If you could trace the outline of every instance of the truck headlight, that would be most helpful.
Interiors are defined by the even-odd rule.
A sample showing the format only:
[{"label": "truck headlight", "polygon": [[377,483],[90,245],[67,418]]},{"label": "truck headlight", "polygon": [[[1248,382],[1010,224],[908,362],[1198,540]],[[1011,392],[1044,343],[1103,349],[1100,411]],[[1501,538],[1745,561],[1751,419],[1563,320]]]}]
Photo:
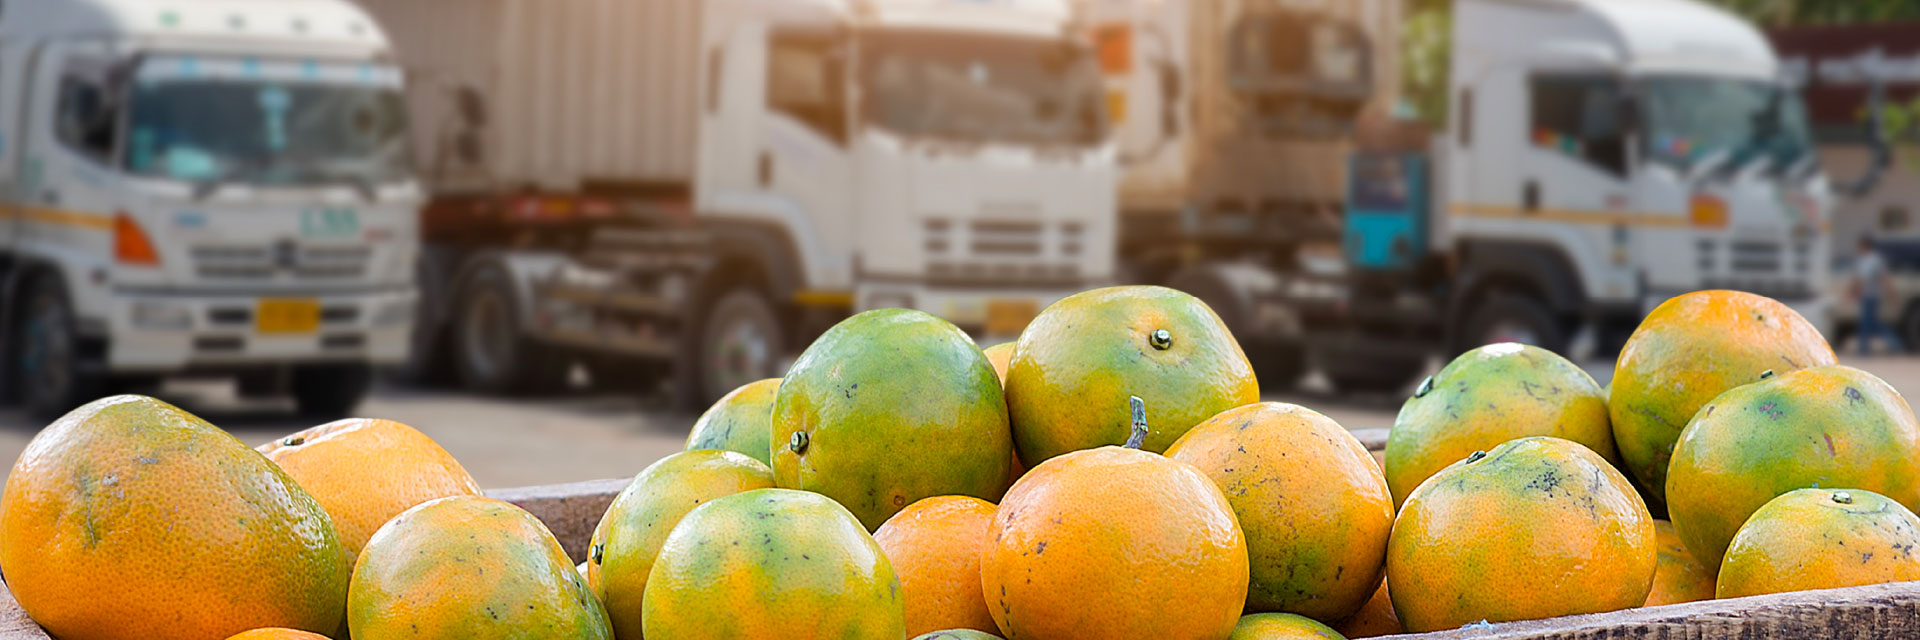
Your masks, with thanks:
[{"label": "truck headlight", "polygon": [[408,324],[413,321],[415,303],[411,300],[398,300],[381,303],[377,308],[372,318],[372,325],[384,327]]},{"label": "truck headlight", "polygon": [[192,324],[192,310],[187,306],[169,302],[149,300],[140,300],[133,303],[131,311],[131,322],[136,327],[144,329],[171,330],[188,330]]}]

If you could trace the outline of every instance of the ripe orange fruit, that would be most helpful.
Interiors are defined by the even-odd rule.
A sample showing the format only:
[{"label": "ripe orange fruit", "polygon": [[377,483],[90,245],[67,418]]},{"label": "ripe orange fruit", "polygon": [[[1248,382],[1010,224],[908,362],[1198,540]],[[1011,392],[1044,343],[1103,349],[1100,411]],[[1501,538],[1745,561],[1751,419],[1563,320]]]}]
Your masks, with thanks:
[{"label": "ripe orange fruit", "polygon": [[1016,342],[1005,342],[982,349],[984,354],[995,371],[997,377],[1004,382]]},{"label": "ripe orange fruit", "polygon": [[1920,518],[1902,504],[1871,491],[1852,489],[1799,489],[1782,495],[1768,502],[1738,531],[1720,569],[1715,596],[1720,598],[1920,580]]},{"label": "ripe orange fruit", "polygon": [[892,564],[900,580],[905,607],[906,633],[914,636],[939,630],[964,628],[990,632],[997,630],[981,592],[980,556],[987,530],[997,508],[989,502],[966,496],[940,496],[917,501],[888,520],[873,536]]},{"label": "ripe orange fruit", "polygon": [[1696,413],[1675,447],[1668,475],[1669,514],[1679,538],[1703,565],[1718,566],[1734,534],[1758,508],[1779,495],[1795,489],[1813,487],[1847,487],[1877,492],[1913,509],[1920,501],[1920,428],[1909,405],[1890,385],[1872,374],[1845,366],[1823,366],[1787,372],[1727,391]]},{"label": "ripe orange fruit", "polygon": [[1146,452],[1113,446],[1060,455],[1036,466],[1010,489],[994,518],[981,559],[982,588],[997,627],[1009,638],[1074,638],[1080,640],[1152,639],[1157,640],[1219,639],[1232,631],[1245,603],[1249,573],[1246,543],[1229,503],[1212,481],[1192,466]]},{"label": "ripe orange fruit", "polygon": [[394,516],[422,502],[455,495],[481,495],[481,489],[464,468],[434,440],[408,425],[389,420],[367,419],[345,419],[301,431],[259,447],[259,451],[277,464],[325,508],[339,532],[341,542],[351,556],[356,556],[373,533]]},{"label": "ripe orange fruit", "polygon": [[804,351],[778,389],[773,412],[773,469],[777,486],[817,492],[843,504],[871,531],[911,502],[937,495],[963,495],[996,500],[1007,486],[1012,449],[1001,387],[984,355],[966,334],[943,319],[915,310],[882,309],[860,313],[832,327]]},{"label": "ripe orange fruit", "polygon": [[673,454],[646,467],[613,501],[592,534],[586,566],[589,587],[605,606],[616,634],[623,637],[641,637],[644,595],[659,550],[680,520],[697,506],[730,495],[774,486],[771,471],[754,459],[733,451],[699,450]]},{"label": "ripe orange fruit", "polygon": [[1381,580],[1385,553],[1394,518],[1393,503],[1377,466],[1360,441],[1334,421],[1312,410],[1292,404],[1264,402],[1231,409],[1197,425],[1168,449],[1167,457],[1196,466],[1219,486],[1234,510],[1246,540],[1251,570],[1246,606],[1248,611],[1296,613],[1321,620],[1341,620],[1353,614],[1374,592]]},{"label": "ripe orange fruit", "polygon": [[341,624],[351,563],[325,510],[281,469],[231,435],[167,403],[141,396],[115,396],[88,403],[63,416],[36,435],[12,468],[0,498],[0,571],[21,607],[51,635],[67,640],[157,637],[217,640],[254,628],[281,627],[331,633]]},{"label": "ripe orange fruit", "polygon": [[355,565],[348,600],[348,627],[354,640],[433,638],[471,638],[475,640],[542,637],[611,640],[613,634],[605,613],[549,530],[537,518],[509,503],[477,496],[453,496],[417,505],[386,523],[368,542]]},{"label": "ripe orange fruit", "polygon": [[1285,613],[1260,613],[1242,617],[1227,640],[1346,640],[1342,634],[1311,618]]},{"label": "ripe orange fruit", "polygon": [[1757,380],[1761,373],[1835,364],[1836,354],[1814,326],[1790,308],[1770,298],[1744,292],[1715,290],[1694,292],[1669,299],[1650,313],[1633,333],[1619,355],[1610,389],[1609,408],[1615,441],[1626,470],[1636,477],[1656,502],[1666,502],[1666,478],[1673,449],[1687,423],[1701,407],[1728,389]]},{"label": "ripe orange fruit", "polygon": [[282,628],[264,628],[245,631],[230,637],[226,640],[330,640],[325,636],[311,632]]},{"label": "ripe orange fruit", "polygon": [[864,528],[844,507],[818,494],[784,489],[758,489],[716,499],[689,512],[670,534],[659,554],[644,597],[644,637],[692,640],[784,640],[789,638],[894,639],[905,638],[900,584],[888,560]]},{"label": "ripe orange fruit", "polygon": [[757,460],[764,465],[770,464],[772,427],[771,422],[772,407],[781,378],[769,378],[746,384],[730,392],[721,398],[697,419],[688,436],[685,450],[727,450],[744,454]]},{"label": "ripe orange fruit", "polygon": [[1402,508],[1389,544],[1386,570],[1397,618],[1413,633],[1449,629],[1481,620],[1501,622],[1610,611],[1639,606],[1646,601],[1656,567],[1655,533],[1650,515],[1626,478],[1585,446],[1557,438],[1530,437],[1510,441],[1451,465],[1418,487]]},{"label": "ripe orange fruit", "polygon": [[1020,335],[1006,375],[1006,399],[1019,458],[1031,465],[1068,452],[1127,442],[1130,435],[1129,396],[1145,400],[1152,427],[1141,449],[1161,453],[1194,425],[1225,410],[1259,401],[1259,387],[1247,358],[1220,318],[1201,300],[1176,290],[1150,286],[1125,286],[1092,290],[1064,298],[1044,309]]},{"label": "ripe orange fruit", "polygon": [[1604,391],[1581,367],[1550,351],[1516,342],[1483,346],[1460,355],[1428,380],[1404,403],[1390,431],[1385,453],[1385,471],[1396,505],[1402,504],[1410,493],[1429,476],[1476,451],[1486,451],[1506,441],[1526,436],[1551,436],[1583,444],[1613,463],[1617,462]]},{"label": "ripe orange fruit", "polygon": [[1394,611],[1386,581],[1382,579],[1380,586],[1358,612],[1334,628],[1348,638],[1362,638],[1406,633]]},{"label": "ripe orange fruit", "polygon": [[1714,599],[1717,567],[1708,567],[1701,564],[1688,552],[1668,521],[1656,520],[1655,525],[1658,550],[1656,571],[1652,589],[1644,606],[1654,606]]}]

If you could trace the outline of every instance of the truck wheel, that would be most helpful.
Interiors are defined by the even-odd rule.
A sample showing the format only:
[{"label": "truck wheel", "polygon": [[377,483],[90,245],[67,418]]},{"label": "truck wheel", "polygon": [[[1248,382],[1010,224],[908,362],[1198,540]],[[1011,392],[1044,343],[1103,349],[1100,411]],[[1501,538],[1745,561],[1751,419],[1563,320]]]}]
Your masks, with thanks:
[{"label": "truck wheel", "polygon": [[30,414],[43,418],[54,418],[99,396],[102,390],[103,378],[80,369],[75,321],[61,281],[57,277],[43,276],[30,283],[20,317],[15,320],[16,328],[13,343],[15,396],[21,398]]},{"label": "truck wheel", "polygon": [[[1905,349],[1908,353],[1920,353],[1920,301],[1910,305],[1901,318],[1898,330]],[[1845,336],[1837,335],[1832,344],[1838,346],[1844,342]]]},{"label": "truck wheel", "polygon": [[411,330],[408,357],[399,368],[399,377],[406,382],[423,388],[434,389],[453,387],[461,380],[453,362],[450,329],[439,323],[430,323],[421,316],[416,314],[416,320]]},{"label": "truck wheel", "polygon": [[470,278],[461,292],[452,329],[456,371],[464,387],[473,391],[496,394],[522,393],[557,389],[565,385],[564,363],[549,350],[542,349],[526,337],[518,321],[519,313],[508,275],[497,268],[485,268]]},{"label": "truck wheel", "polygon": [[371,365],[357,364],[311,365],[296,366],[292,371],[288,383],[298,411],[302,416],[323,420],[330,420],[345,417],[352,413],[370,390],[373,378],[373,371]]},{"label": "truck wheel", "polygon": [[1450,357],[1477,347],[1502,342],[1515,342],[1532,345],[1558,353],[1563,353],[1567,346],[1566,332],[1544,305],[1529,297],[1505,294],[1494,294],[1483,299],[1481,306],[1470,315]]},{"label": "truck wheel", "polygon": [[786,353],[781,326],[773,307],[756,288],[736,288],[719,298],[705,314],[697,350],[696,375],[692,378],[694,395],[687,398],[690,409],[703,408],[735,388],[760,379],[782,376],[781,362]]}]

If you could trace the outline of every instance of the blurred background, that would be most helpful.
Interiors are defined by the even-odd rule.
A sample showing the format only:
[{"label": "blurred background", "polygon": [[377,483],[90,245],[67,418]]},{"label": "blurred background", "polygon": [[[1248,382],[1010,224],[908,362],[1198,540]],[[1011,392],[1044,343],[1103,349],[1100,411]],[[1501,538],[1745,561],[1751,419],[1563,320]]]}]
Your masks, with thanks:
[{"label": "blurred background", "polygon": [[863,309],[912,306],[947,318],[987,346],[1012,339],[1050,301],[1113,283],[1170,285],[1206,299],[1243,343],[1268,397],[1310,405],[1353,429],[1386,428],[1411,385],[1462,349],[1512,339],[1562,351],[1607,383],[1614,356],[1642,315],[1670,296],[1704,288],[1736,288],[1780,298],[1822,328],[1848,361],[1920,394],[1920,265],[1920,8],[1910,0],[189,0],[0,0],[0,458],[12,458],[50,417],[107,392],[159,393],[255,444],[344,414],[395,418],[433,435],[488,488],[626,476],[680,447],[697,413],[734,386],[780,374],[820,331]]}]

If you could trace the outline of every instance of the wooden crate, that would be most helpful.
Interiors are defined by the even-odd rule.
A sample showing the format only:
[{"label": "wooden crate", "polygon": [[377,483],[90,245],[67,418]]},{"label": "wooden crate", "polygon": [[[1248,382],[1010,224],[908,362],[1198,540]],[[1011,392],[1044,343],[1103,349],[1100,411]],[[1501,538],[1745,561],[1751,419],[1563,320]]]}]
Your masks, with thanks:
[{"label": "wooden crate", "polygon": [[[1436,640],[1479,639],[1518,640],[1655,640],[1737,638],[1743,639],[1864,638],[1879,640],[1920,637],[1920,581],[1691,603],[1534,621],[1472,626],[1452,631],[1395,636],[1400,639]],[[583,558],[592,530],[610,502],[628,481],[617,479],[489,491],[491,496],[519,505],[540,518],[555,533],[572,558]],[[0,640],[50,640],[48,636],[26,616],[8,591],[0,590]],[[1385,447],[1386,429],[1361,429],[1354,432],[1376,455]]]}]

